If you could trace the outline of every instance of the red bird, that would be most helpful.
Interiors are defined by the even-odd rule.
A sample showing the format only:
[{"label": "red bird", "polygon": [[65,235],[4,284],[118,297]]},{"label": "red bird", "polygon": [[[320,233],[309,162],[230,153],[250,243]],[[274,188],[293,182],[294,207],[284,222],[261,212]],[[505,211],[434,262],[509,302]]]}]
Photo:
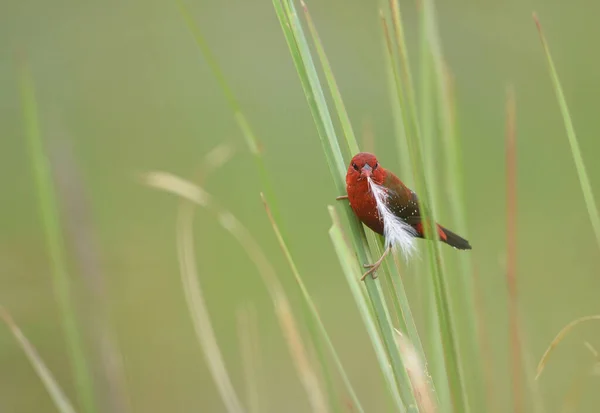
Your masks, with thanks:
[{"label": "red bird", "polygon": [[[386,250],[375,264],[367,264],[364,266],[370,269],[363,275],[362,279],[376,271],[385,257],[393,247],[399,247],[407,257],[415,250],[414,238],[424,238],[424,230],[417,195],[411,190],[395,175],[381,166],[373,154],[363,152],[355,155],[352,159],[346,175],[346,188],[347,194],[336,199],[348,199],[351,207],[356,215],[364,224],[377,233],[385,236]],[[440,241],[461,250],[470,250],[471,246],[468,241],[440,225],[436,224]]]}]

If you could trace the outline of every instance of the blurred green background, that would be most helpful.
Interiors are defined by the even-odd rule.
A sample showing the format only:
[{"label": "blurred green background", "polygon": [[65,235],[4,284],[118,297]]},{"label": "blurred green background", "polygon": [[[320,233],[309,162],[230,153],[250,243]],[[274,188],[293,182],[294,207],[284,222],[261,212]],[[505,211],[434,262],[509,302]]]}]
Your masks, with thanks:
[{"label": "blurred green background", "polygon": [[[221,142],[236,146],[234,159],[209,178],[206,187],[253,232],[271,258],[295,304],[299,303],[296,287],[271,230],[259,197],[260,185],[255,165],[221,92],[171,0],[94,2],[3,0],[0,15],[0,303],[8,309],[71,397],[76,399],[42,231],[21,112],[14,54],[26,55],[37,88],[42,134],[46,140],[67,139],[72,145],[91,206],[101,268],[123,358],[133,412],[220,412],[225,411],[196,341],[180,284],[175,244],[176,198],[143,187],[134,180],[138,172],[160,169],[194,180],[206,153]],[[539,39],[530,14],[536,10],[544,26],[570,107],[593,188],[598,196],[600,177],[597,101],[600,85],[596,40],[600,37],[599,4],[583,0],[495,1],[452,0],[436,3],[445,56],[455,78],[467,195],[468,225],[473,258],[480,277],[496,411],[511,411],[505,270],[505,234],[504,100],[507,83],[513,83],[517,97],[518,137],[518,261],[519,297],[527,350],[533,367],[555,334],[573,318],[598,312],[598,249],[591,230]],[[261,141],[292,252],[367,411],[383,411],[382,383],[371,347],[344,280],[327,233],[330,223],[326,208],[336,195],[319,140],[270,1],[204,0],[188,3]],[[244,252],[210,215],[199,210],[195,231],[201,280],[220,345],[237,388],[244,394],[236,315],[248,304],[256,308],[260,335],[262,412],[303,412],[309,409],[262,283]],[[388,96],[377,2],[311,1],[309,5],[358,133],[366,122],[374,132],[375,150],[385,167],[400,173]],[[8,330],[0,327],[0,412],[53,412],[52,402]],[[559,411],[573,380],[594,362],[583,341],[600,348],[599,328],[593,323],[578,328],[556,351],[539,382],[547,412]],[[415,2],[402,1],[413,64],[417,62],[418,27]],[[598,376],[583,381],[581,412],[592,412],[600,401]],[[411,297],[417,299],[417,280],[406,280]],[[71,258],[71,277],[76,281],[81,277]],[[442,223],[453,228],[448,213]]]}]

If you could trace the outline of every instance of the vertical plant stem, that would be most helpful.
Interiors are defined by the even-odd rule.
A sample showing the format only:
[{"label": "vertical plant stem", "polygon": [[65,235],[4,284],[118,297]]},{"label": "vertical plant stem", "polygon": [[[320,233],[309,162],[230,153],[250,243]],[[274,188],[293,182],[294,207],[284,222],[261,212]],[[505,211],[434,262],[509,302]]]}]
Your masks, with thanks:
[{"label": "vertical plant stem", "polygon": [[47,367],[35,348],[29,341],[14,321],[9,313],[0,305],[0,317],[9,328],[33,368],[45,387],[53,401],[57,409],[61,413],[75,413],[75,410],[51,372]]},{"label": "vertical plant stem", "polygon": [[507,281],[509,300],[510,345],[511,357],[511,377],[513,397],[513,412],[518,413],[523,412],[521,348],[518,305],[517,282],[517,178],[516,121],[516,103],[513,89],[509,88],[507,95],[506,108],[506,166],[507,226]]},{"label": "vertical plant stem", "polygon": [[[458,412],[469,412],[467,396],[463,377],[451,308],[448,284],[444,274],[439,243],[437,237],[435,211],[431,195],[435,188],[435,180],[427,176],[427,170],[423,154],[421,129],[415,101],[407,50],[405,42],[399,5],[396,0],[390,0],[390,4],[396,42],[400,59],[400,73],[396,72],[395,78],[397,95],[403,109],[405,124],[409,125],[408,142],[416,185],[417,191],[420,195],[420,209],[424,225],[426,238],[435,241],[428,244],[430,267],[432,275],[436,305],[444,351],[444,358],[454,409]],[[385,33],[388,44],[389,54],[393,55],[393,49],[390,33]]]},{"label": "vertical plant stem", "polygon": [[[273,4],[297,70],[319,134],[331,173],[339,193],[345,193],[344,177],[346,168],[320,83],[303,31],[292,2],[287,0],[274,0]],[[378,291],[379,283],[370,277],[366,277],[365,284],[373,305],[374,311],[390,360],[396,383],[405,402],[410,404],[414,397],[412,390],[405,379],[406,372],[402,364],[394,338],[384,298]],[[352,237],[360,262],[369,264],[368,246],[363,229],[346,202],[345,212],[352,232]]]},{"label": "vertical plant stem", "polygon": [[249,150],[254,158],[265,195],[271,205],[275,217],[277,222],[281,222],[277,203],[273,188],[260,148],[260,143],[241,107],[223,72],[197,24],[194,21],[190,11],[182,0],[177,0],[177,4],[181,15],[186,25],[219,85],[233,114],[234,119],[244,138]]},{"label": "vertical plant stem", "polygon": [[23,112],[26,130],[26,137],[30,153],[32,170],[37,192],[40,217],[51,267],[51,271],[56,298],[59,306],[71,364],[78,394],[83,410],[88,413],[92,413],[96,411],[93,380],[91,376],[71,294],[71,285],[67,269],[65,245],[62,233],[58,207],[50,165],[46,156],[39,127],[37,103],[33,81],[27,67],[23,63],[20,69],[20,84]]},{"label": "vertical plant stem", "polygon": [[565,126],[569,143],[574,161],[584,199],[599,249],[600,247],[600,216],[595,202],[593,193],[589,178],[587,173],[569,110],[559,78],[540,22],[535,13],[533,17],[537,27],[546,56],[549,68],[551,78]]}]

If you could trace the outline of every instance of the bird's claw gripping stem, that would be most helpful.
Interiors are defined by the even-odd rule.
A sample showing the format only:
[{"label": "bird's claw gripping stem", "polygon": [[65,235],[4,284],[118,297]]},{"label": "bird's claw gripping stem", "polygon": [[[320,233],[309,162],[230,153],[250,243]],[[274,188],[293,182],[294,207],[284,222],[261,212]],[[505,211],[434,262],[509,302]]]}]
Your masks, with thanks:
[{"label": "bird's claw gripping stem", "polygon": [[341,200],[348,199],[348,196],[347,195],[344,195],[336,197],[336,200]]},{"label": "bird's claw gripping stem", "polygon": [[364,273],[361,278],[361,281],[364,281],[366,277],[370,274],[372,274],[373,279],[377,278],[376,274],[375,273],[379,268],[381,265],[384,259],[388,254],[391,248],[391,246],[387,248],[386,248],[383,254],[382,255],[375,263],[371,264],[364,264],[364,268],[369,268],[369,270]]}]

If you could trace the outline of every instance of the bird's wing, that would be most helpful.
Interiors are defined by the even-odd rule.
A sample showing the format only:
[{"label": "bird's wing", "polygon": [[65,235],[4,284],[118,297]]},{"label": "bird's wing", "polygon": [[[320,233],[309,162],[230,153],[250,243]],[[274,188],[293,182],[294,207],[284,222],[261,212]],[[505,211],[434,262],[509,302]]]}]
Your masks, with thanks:
[{"label": "bird's wing", "polygon": [[387,176],[384,182],[384,186],[388,189],[388,206],[393,213],[407,223],[413,225],[418,224],[421,220],[418,202],[418,198],[415,192],[406,187],[394,174],[388,171]]}]

